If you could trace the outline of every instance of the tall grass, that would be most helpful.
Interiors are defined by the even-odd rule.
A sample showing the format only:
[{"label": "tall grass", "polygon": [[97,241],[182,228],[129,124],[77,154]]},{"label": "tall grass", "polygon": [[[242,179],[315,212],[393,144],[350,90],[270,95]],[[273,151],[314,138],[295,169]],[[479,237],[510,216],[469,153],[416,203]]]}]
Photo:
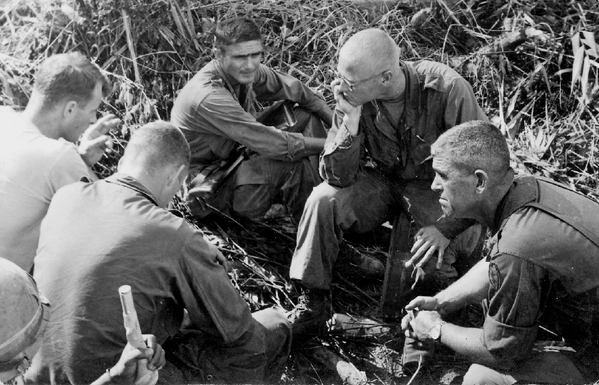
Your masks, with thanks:
[{"label": "tall grass", "polygon": [[[86,0],[53,3],[36,0],[9,0],[0,11],[0,103],[23,107],[30,92],[32,73],[42,59],[54,53],[78,50],[92,58],[110,75],[115,85],[114,93],[107,101],[105,109],[122,117],[125,123],[125,140],[127,129],[158,118],[167,119],[177,93],[195,72],[211,59],[211,30],[219,19],[245,15],[256,18],[262,26],[266,48],[264,63],[299,78],[332,103],[330,88],[337,50],[351,34],[368,27],[381,28],[389,32],[403,49],[404,59],[427,59],[445,62],[457,69],[472,83],[478,98],[490,117],[503,129],[514,151],[517,168],[560,180],[594,197],[599,197],[596,180],[599,84],[598,46],[599,4],[594,0],[546,0],[542,1],[488,0],[447,2],[435,0],[423,12],[417,2],[392,2],[327,0],[294,1],[290,0],[239,1],[141,0],[99,2]],[[521,33],[523,38],[510,46],[495,45],[500,37],[510,33]]]}]

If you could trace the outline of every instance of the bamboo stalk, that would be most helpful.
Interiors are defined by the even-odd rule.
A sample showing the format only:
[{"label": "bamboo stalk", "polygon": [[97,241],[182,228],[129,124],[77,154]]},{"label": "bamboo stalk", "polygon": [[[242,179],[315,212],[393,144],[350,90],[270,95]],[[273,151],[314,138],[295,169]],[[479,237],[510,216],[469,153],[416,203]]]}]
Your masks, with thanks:
[{"label": "bamboo stalk", "polygon": [[131,57],[134,69],[135,82],[141,85],[141,78],[138,66],[136,53],[131,31],[130,22],[125,5],[121,10],[124,26],[126,34],[128,48],[130,52]]}]

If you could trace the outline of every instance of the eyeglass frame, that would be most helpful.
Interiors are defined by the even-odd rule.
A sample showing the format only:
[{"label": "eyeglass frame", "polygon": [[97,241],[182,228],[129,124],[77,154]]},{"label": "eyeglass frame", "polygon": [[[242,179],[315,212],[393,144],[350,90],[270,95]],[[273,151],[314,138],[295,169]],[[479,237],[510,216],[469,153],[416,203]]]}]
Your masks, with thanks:
[{"label": "eyeglass frame", "polygon": [[353,83],[343,76],[337,71],[335,71],[335,77],[343,81],[348,87],[350,92],[353,92],[357,86],[358,86],[376,78],[383,75],[384,73],[388,71],[389,70],[385,70],[372,76],[368,78],[354,82]]}]

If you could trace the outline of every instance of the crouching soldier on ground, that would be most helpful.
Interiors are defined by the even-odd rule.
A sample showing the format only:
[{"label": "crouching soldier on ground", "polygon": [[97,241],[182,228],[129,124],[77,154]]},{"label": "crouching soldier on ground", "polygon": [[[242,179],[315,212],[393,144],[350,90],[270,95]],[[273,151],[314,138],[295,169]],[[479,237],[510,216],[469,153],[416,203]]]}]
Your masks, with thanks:
[{"label": "crouching soldier on ground", "polygon": [[[468,82],[452,69],[442,64],[428,61],[406,62],[400,59],[400,49],[391,36],[378,28],[359,31],[347,41],[339,52],[337,79],[332,82],[336,103],[334,119],[320,163],[320,172],[325,181],[316,187],[309,196],[298,228],[297,241],[290,268],[290,277],[302,286],[303,293],[296,308],[291,314],[294,336],[320,334],[326,330],[326,321],[331,315],[330,287],[337,258],[348,259],[340,249],[345,232],[365,233],[391,220],[400,212],[409,213],[420,229],[415,237],[413,265],[425,272],[424,279],[416,280],[414,291],[423,294],[434,286],[439,286],[428,293],[433,294],[455,280],[459,273],[457,264],[478,259],[478,246],[483,235],[480,225],[471,220],[444,218],[429,187],[434,177],[429,158],[430,146],[441,133],[457,124],[474,119],[486,119]],[[376,259],[364,256],[355,263],[364,271],[385,272],[382,263]]]},{"label": "crouching soldier on ground", "polygon": [[[464,384],[492,384],[535,383],[572,384],[593,383],[599,379],[599,219],[599,204],[555,182],[531,176],[514,177],[507,143],[499,130],[489,123],[477,121],[457,126],[441,135],[432,147],[433,166],[436,175],[431,188],[440,195],[440,204],[446,216],[453,218],[471,218],[487,225],[494,234],[491,250],[486,259],[481,261],[459,280],[433,297],[417,297],[405,308],[415,311],[403,319],[402,325],[407,335],[422,341],[435,341],[470,359],[473,363],[464,377]],[[483,328],[469,328],[446,322],[448,316],[459,309],[483,301],[485,312]],[[533,350],[533,345],[542,326],[559,335],[575,352],[549,352]]]},{"label": "crouching soldier on ground", "polygon": [[35,277],[41,289],[55,306],[41,350],[31,369],[31,377],[35,379],[55,378],[60,384],[71,378],[75,384],[83,384],[103,373],[118,356],[125,340],[118,288],[123,285],[131,286],[141,330],[151,332],[164,347],[169,363],[160,374],[162,383],[228,382],[237,383],[262,382],[267,375],[280,376],[288,355],[291,333],[290,326],[283,314],[269,308],[253,314],[228,277],[226,258],[212,245],[205,241],[202,233],[186,221],[165,209],[187,176],[189,164],[189,147],[181,131],[167,122],[155,122],[142,127],[132,135],[115,175],[93,183],[79,182],[61,189],[54,197],[42,226],[36,264]]},{"label": "crouching soldier on ground", "polygon": [[[290,215],[299,221],[305,202],[313,187],[321,182],[317,169],[317,157],[323,150],[326,134],[323,123],[330,127],[332,112],[325,102],[298,79],[274,70],[262,64],[263,46],[260,30],[254,21],[246,18],[236,18],[220,22],[216,28],[214,46],[215,58],[203,67],[185,86],[178,95],[173,107],[171,121],[182,130],[191,146],[190,188],[188,204],[193,214],[202,218],[215,210],[252,218],[262,217],[274,203],[283,204]],[[279,101],[269,109],[261,111],[259,103]],[[206,188],[217,190],[207,193]]]}]

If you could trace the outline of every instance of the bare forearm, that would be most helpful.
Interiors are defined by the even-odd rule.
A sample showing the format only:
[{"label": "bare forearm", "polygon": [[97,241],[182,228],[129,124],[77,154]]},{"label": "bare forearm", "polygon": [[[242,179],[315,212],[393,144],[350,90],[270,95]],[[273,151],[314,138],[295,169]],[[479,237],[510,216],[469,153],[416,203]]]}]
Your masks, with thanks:
[{"label": "bare forearm", "polygon": [[489,263],[484,260],[482,260],[473,267],[461,278],[446,289],[438,293],[435,297],[439,305],[437,311],[443,315],[449,314],[470,304],[478,302],[485,298],[488,292],[489,287],[488,276],[488,269]]},{"label": "bare forearm", "polygon": [[496,366],[500,363],[496,359],[486,348],[482,343],[482,338],[483,330],[476,328],[467,328],[448,323],[443,325],[440,341],[443,344],[449,347],[457,353],[467,357],[470,361],[490,366]]}]

